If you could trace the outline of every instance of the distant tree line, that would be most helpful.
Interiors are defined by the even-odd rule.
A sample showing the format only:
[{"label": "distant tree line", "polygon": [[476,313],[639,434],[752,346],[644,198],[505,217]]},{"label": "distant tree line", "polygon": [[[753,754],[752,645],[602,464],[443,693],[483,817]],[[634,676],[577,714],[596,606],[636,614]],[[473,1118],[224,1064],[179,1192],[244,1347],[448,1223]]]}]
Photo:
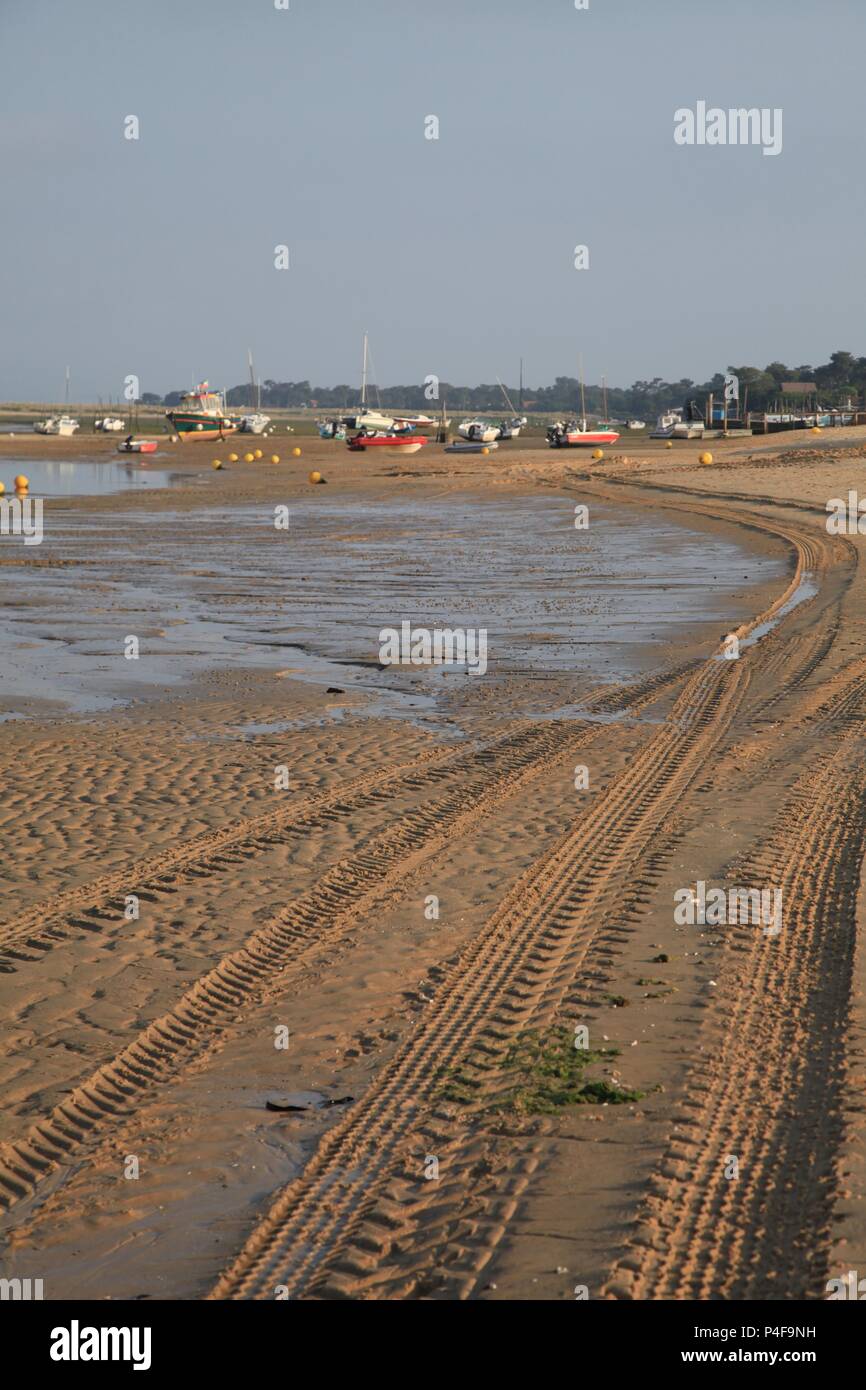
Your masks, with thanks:
[{"label": "distant tree line", "polygon": [[[748,408],[756,411],[768,409],[783,396],[783,382],[812,383],[822,405],[840,405],[866,397],[866,357],[856,357],[847,351],[836,351],[824,366],[799,365],[794,368],[776,360],[763,368],[731,365],[726,369],[739,377],[741,406],[748,387]],[[423,383],[368,389],[368,400],[386,407],[409,409],[435,414],[444,406],[450,411],[507,413],[508,408],[498,383],[468,387],[440,381],[437,397],[430,398]],[[608,412],[611,416],[651,418],[692,398],[700,400],[712,391],[721,400],[725,373],[718,373],[703,384],[686,378],[671,383],[660,378],[636,381],[629,387],[607,387]],[[357,385],[315,386],[308,381],[280,382],[269,379],[261,383],[261,409],[306,407],[324,412],[347,410],[358,403],[359,391]],[[550,386],[524,388],[523,403],[525,410],[549,413],[579,410],[580,388],[577,378],[559,375]],[[251,387],[247,382],[228,389],[227,404],[231,409],[250,408]],[[603,386],[595,384],[585,386],[587,412],[596,416],[603,411]],[[172,391],[160,402],[168,408],[178,405],[182,392]],[[515,409],[520,401],[517,386],[505,385]],[[148,392],[142,399],[144,403],[159,403],[159,398]]]}]

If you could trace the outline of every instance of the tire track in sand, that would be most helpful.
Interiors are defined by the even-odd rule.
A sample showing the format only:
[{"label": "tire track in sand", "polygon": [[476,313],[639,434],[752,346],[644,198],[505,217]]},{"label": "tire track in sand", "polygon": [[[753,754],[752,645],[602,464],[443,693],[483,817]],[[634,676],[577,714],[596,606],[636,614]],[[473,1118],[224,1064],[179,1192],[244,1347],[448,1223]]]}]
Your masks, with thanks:
[{"label": "tire track in sand", "polygon": [[[173,848],[59,894],[0,927],[0,973],[13,973],[24,965],[40,961],[49,950],[82,936],[123,928],[125,897],[131,893],[150,902],[177,892],[184,883],[226,871],[293,835],[312,830],[370,806],[385,804],[400,792],[413,792],[493,766],[501,751],[507,757],[512,746],[536,746],[542,752],[552,743],[551,726],[520,724],[490,739],[455,748],[433,749],[401,768],[368,773],[352,781],[216,831],[207,831]],[[678,685],[687,667],[651,676],[628,690],[603,690],[588,697],[585,707],[589,714],[642,709]]]},{"label": "tire track in sand", "polygon": [[[326,1135],[304,1173],[284,1191],[210,1295],[214,1298],[270,1298],[278,1287],[290,1296],[389,1297],[445,1290],[458,1297],[467,1297],[498,1242],[536,1160],[531,1156],[518,1165],[507,1195],[492,1204],[476,1199],[472,1221],[464,1222],[442,1265],[442,1235],[428,1233],[450,1208],[460,1208],[470,1181],[475,1195],[480,1173],[470,1168],[466,1132],[436,1100],[442,1074],[473,1051],[489,1055],[492,1073],[515,1035],[555,1013],[598,934],[605,908],[623,898],[621,886],[658,842],[673,801],[684,794],[726,732],[748,684],[747,663],[709,662],[688,683],[665,726],[558,848],[525,874],[443,982],[425,1017],[355,1110]],[[797,545],[798,561],[793,581],[767,613],[739,630],[744,634],[777,612],[795,592],[805,569],[815,570],[827,551],[786,528],[786,537]],[[463,1172],[432,1185],[423,1180],[424,1154],[454,1156]],[[421,1274],[406,1271],[406,1253],[422,1246]]]},{"label": "tire track in sand", "polygon": [[[0,1145],[0,1208],[8,1209],[34,1193],[40,1181],[96,1141],[102,1127],[130,1109],[154,1085],[169,1080],[208,1051],[222,1032],[237,1018],[240,1009],[261,1001],[275,985],[284,983],[283,971],[360,926],[358,921],[425,859],[467,834],[495,803],[515,794],[524,783],[599,735],[599,724],[576,722],[568,727],[552,722],[521,730],[497,741],[494,747],[462,755],[458,761],[464,775],[441,797],[405,812],[390,827],[332,866],[311,889],[274,917],[193,984],[171,1011],[145,1028],[136,1039],[98,1069],[20,1139]],[[653,678],[633,703],[658,699],[659,678]]]},{"label": "tire track in sand", "polygon": [[206,831],[177,846],[59,894],[0,927],[0,972],[11,973],[22,964],[40,960],[50,949],[74,937],[123,924],[124,900],[129,893],[149,901],[175,892],[184,882],[227,870],[258,851],[267,849],[294,833],[313,828],[387,798],[400,789],[420,785],[419,778],[434,783],[481,750],[463,748],[433,750],[401,768],[372,773],[219,830]]},{"label": "tire track in sand", "polygon": [[[271,1298],[279,1285],[292,1297],[307,1295],[358,1296],[363,1287],[392,1275],[389,1260],[393,1240],[405,1237],[430,1203],[443,1201],[420,1171],[405,1172],[407,1147],[440,1154],[453,1126],[449,1113],[437,1113],[436,1096],[443,1070],[454,1066],[474,1044],[501,1056],[512,1036],[526,1028],[539,1010],[553,1010],[596,934],[605,901],[662,829],[673,801],[683,794],[725,733],[748,684],[747,663],[710,660],[688,682],[665,724],[557,848],[531,869],[507,895],[480,935],[463,953],[413,1033],[354,1110],[325,1136],[306,1170],[283,1194],[251,1235],[239,1257],[221,1278],[211,1298]],[[496,1233],[488,1230],[463,1263],[451,1262],[450,1274],[463,1294],[492,1251]]]},{"label": "tire track in sand", "polygon": [[[683,1105],[629,1247],[606,1286],[610,1297],[650,1299],[796,1299],[825,1297],[832,1215],[849,1095],[845,1076],[852,1061],[848,1023],[856,933],[856,902],[866,834],[866,750],[862,724],[866,711],[866,678],[859,674],[821,723],[825,746],[815,767],[799,780],[771,836],[727,877],[746,888],[780,887],[783,893],[784,927],[779,936],[770,939],[754,927],[728,927],[728,961],[701,1032],[701,1061],[686,1078]],[[740,1177],[728,1176],[735,1157]],[[832,722],[837,734],[826,747]]]}]

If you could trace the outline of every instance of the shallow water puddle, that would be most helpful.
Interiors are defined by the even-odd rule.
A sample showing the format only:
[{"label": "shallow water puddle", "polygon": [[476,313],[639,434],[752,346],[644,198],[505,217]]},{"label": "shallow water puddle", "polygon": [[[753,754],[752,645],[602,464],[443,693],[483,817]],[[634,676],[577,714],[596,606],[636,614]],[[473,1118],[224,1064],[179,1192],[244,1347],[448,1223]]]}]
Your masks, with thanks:
[{"label": "shallow water puddle", "polygon": [[[337,497],[292,503],[289,530],[275,529],[273,506],[134,514],[60,514],[47,531],[39,556],[63,562],[16,576],[0,616],[0,697],[8,702],[33,696],[63,700],[79,709],[94,709],[216,669],[254,667],[373,698],[376,713],[421,720],[438,719],[442,705],[492,679],[515,688],[546,680],[632,681],[659,664],[659,651],[702,622],[719,626],[749,617],[751,584],[784,574],[782,561],[749,553],[734,542],[632,509],[592,506],[589,529],[575,530],[573,498],[545,496],[489,501],[458,497],[373,503]],[[405,621],[428,630],[459,628],[486,631],[488,672],[478,676],[458,666],[380,665],[380,633]],[[127,634],[139,637],[139,660],[123,659]]]},{"label": "shallow water puddle", "polygon": [[180,476],[138,461],[142,458],[155,458],[159,455],[142,456],[130,455],[105,462],[33,460],[12,460],[5,458],[0,461],[0,481],[4,484],[7,495],[13,495],[15,477],[22,473],[28,478],[31,497],[59,497],[108,495],[139,488],[166,488],[176,481],[184,481]]}]

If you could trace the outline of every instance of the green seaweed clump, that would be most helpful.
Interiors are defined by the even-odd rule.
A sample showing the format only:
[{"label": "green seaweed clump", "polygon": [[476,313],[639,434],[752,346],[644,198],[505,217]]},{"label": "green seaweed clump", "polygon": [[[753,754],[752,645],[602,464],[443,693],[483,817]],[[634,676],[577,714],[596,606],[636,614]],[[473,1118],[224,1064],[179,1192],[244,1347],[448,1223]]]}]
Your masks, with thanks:
[{"label": "green seaweed clump", "polygon": [[584,1073],[589,1065],[618,1056],[618,1049],[608,1048],[595,1051],[574,1047],[574,1034],[563,1026],[542,1033],[534,1029],[522,1032],[510,1045],[498,1065],[465,1063],[449,1075],[439,1094],[441,1099],[464,1105],[472,1105],[490,1114],[555,1114],[569,1106],[585,1104],[622,1104],[641,1100],[644,1092],[620,1088],[603,1080],[587,1080]]}]

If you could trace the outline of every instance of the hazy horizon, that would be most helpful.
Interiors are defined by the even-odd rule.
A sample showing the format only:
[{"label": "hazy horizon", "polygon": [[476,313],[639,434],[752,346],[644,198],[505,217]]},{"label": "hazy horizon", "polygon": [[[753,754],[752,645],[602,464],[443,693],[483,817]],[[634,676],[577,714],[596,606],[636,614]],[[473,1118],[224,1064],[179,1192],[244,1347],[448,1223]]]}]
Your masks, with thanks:
[{"label": "hazy horizon", "polygon": [[[585,12],[562,0],[535,7],[513,0],[347,3],[207,0],[61,4],[4,0],[0,12],[0,144],[4,173],[0,400],[61,401],[69,363],[73,401],[119,398],[127,374],[159,396],[203,378],[222,388],[244,381],[249,347],[260,377],[330,386],[359,380],[362,332],[369,331],[379,385],[410,384],[433,374],[455,383],[516,382],[521,356],[529,389],[574,374],[581,354],[587,381],[625,387],[647,376],[704,381],[731,363],[822,363],[836,348],[866,353],[859,231],[865,195],[858,175],[861,43],[866,15],[852,0],[813,5],[767,0],[759,12],[743,0],[703,13],[685,1],[591,0]],[[674,141],[675,111],[703,102],[722,108],[763,108],[784,113],[783,149],[772,159],[755,146],[680,146]],[[574,270],[576,245],[589,246],[590,269]],[[273,268],[278,245],[289,246],[290,269]],[[139,140],[123,138],[129,115],[140,121]],[[425,139],[425,118],[439,119],[439,139]]]}]

